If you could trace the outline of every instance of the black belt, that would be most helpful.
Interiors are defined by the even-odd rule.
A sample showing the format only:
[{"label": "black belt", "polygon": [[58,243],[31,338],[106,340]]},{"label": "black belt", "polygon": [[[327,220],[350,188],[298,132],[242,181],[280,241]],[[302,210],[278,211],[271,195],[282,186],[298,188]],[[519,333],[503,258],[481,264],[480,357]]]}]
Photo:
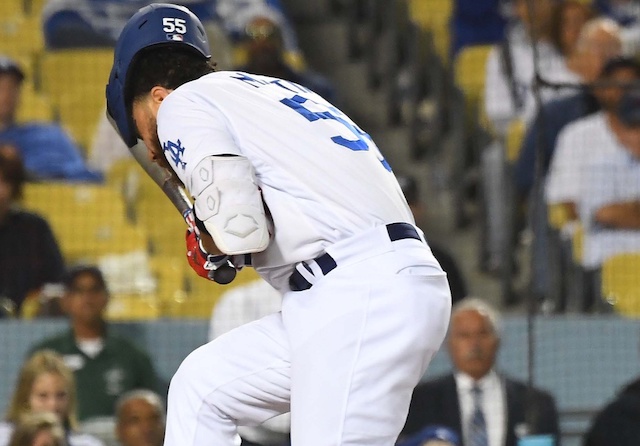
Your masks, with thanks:
[{"label": "black belt", "polygon": [[[411,239],[422,240],[414,226],[408,223],[391,223],[386,226],[389,238],[392,242],[405,239]],[[294,270],[289,279],[289,284],[292,291],[301,291],[309,289],[312,285],[298,270]],[[324,276],[337,267],[337,263],[330,254],[325,253],[314,259],[316,263],[320,268]],[[310,272],[308,273],[314,274],[306,262],[302,262],[302,266]]]}]

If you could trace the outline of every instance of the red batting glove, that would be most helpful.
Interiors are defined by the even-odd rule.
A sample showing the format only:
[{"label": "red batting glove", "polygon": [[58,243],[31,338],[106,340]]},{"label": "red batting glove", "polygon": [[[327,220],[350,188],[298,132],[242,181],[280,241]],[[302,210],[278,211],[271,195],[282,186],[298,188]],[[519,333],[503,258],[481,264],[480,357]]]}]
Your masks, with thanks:
[{"label": "red batting glove", "polygon": [[209,276],[210,271],[204,268],[207,261],[207,256],[200,248],[199,243],[199,239],[195,231],[190,228],[186,232],[187,259],[190,266],[198,275],[209,280],[213,280]]}]

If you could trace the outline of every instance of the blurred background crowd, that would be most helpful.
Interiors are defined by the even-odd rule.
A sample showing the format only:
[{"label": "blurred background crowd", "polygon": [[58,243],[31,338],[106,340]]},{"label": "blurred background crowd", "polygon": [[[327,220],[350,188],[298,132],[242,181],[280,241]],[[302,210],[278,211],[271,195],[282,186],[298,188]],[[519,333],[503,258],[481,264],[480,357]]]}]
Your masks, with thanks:
[{"label": "blurred background crowd", "polygon": [[[398,445],[514,445],[640,445],[640,38],[640,0],[182,0],[204,22],[218,70],[238,70],[287,79],[314,90],[343,110],[374,139],[396,174],[418,224],[448,276],[455,306],[448,339],[416,392]],[[151,0],[0,0],[0,404],[5,414],[0,425],[0,445],[161,445],[164,426],[164,403],[168,382],[182,359],[195,347],[239,325],[278,310],[280,296],[247,267],[229,286],[211,284],[192,273],[184,257],[184,220],[133,159],[105,117],[105,86],[113,59],[113,45],[128,18]],[[289,418],[286,414],[259,427],[241,428],[242,445],[288,445]]]}]

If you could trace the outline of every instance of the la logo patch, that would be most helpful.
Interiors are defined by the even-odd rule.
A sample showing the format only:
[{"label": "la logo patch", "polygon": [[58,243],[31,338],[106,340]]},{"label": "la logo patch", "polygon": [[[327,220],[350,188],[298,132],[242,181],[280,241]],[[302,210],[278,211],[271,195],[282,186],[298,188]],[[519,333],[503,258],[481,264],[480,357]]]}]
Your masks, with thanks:
[{"label": "la logo patch", "polygon": [[184,152],[184,148],[182,145],[180,140],[178,138],[177,142],[168,141],[163,144],[163,150],[165,153],[165,157],[172,162],[173,162],[176,168],[179,167],[184,170],[187,164],[182,159]]}]

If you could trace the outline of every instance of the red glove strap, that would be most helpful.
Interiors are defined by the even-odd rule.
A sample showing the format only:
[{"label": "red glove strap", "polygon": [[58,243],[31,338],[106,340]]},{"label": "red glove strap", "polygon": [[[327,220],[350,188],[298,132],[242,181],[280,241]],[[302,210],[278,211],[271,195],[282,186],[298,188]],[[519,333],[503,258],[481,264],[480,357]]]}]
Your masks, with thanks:
[{"label": "red glove strap", "polygon": [[192,269],[200,276],[209,280],[213,280],[209,276],[209,271],[204,268],[207,260],[206,257],[201,250],[199,246],[199,241],[195,232],[191,230],[186,230],[186,236],[187,256],[188,262]]}]

